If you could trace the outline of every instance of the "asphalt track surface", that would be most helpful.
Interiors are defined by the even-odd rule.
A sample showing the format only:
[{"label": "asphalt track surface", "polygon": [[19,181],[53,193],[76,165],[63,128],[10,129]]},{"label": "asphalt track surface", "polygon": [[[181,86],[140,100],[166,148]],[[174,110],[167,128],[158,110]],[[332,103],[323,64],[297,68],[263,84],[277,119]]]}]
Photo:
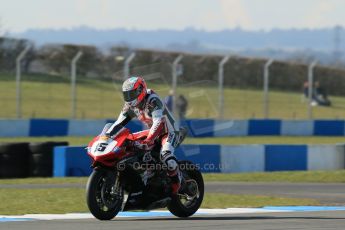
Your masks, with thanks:
[{"label": "asphalt track surface", "polygon": [[[241,194],[268,195],[283,197],[300,198],[308,198],[317,200],[323,205],[345,205],[345,183],[264,183],[258,182],[254,183],[242,182],[208,182],[206,185],[206,192]],[[345,230],[345,224],[344,227]]]},{"label": "asphalt track surface", "polygon": [[110,230],[119,229],[124,230],[129,229],[133,230],[140,229],[140,230],[147,229],[153,230],[170,229],[184,229],[217,230],[221,229],[248,230],[267,230],[272,229],[276,230],[299,229],[317,229],[324,230],[328,229],[337,230],[344,230],[345,226],[345,211],[332,211],[328,212],[303,212],[281,213],[266,213],[244,214],[219,215],[209,216],[201,216],[182,219],[171,217],[147,218],[116,218],[111,221],[99,221],[95,219],[71,220],[30,221],[26,222],[12,222],[0,223],[0,230],[7,230],[58,230],[62,229],[66,230]]}]

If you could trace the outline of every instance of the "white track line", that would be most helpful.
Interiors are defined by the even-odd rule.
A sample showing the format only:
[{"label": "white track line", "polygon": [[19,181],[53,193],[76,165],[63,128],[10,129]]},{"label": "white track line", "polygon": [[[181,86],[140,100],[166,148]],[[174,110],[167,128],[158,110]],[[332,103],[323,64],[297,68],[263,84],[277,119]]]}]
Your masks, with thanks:
[{"label": "white track line", "polygon": [[[17,219],[23,219],[44,220],[59,220],[82,219],[94,219],[91,213],[68,213],[66,214],[36,214],[14,215],[0,215],[0,218]],[[230,214],[254,213],[280,212],[276,210],[267,210],[256,208],[230,208],[226,209],[199,209],[195,215],[209,215]],[[151,217],[168,216],[172,216],[169,211],[151,211],[149,212],[124,212],[119,214],[116,218],[142,217]],[[289,211],[283,210],[281,212],[287,212]]]},{"label": "white track line", "polygon": [[[268,207],[260,208],[237,208],[215,209],[199,209],[195,215],[200,216],[210,215],[233,214],[240,214],[261,213],[284,212],[326,211],[338,211],[340,210],[345,211],[345,207],[338,206],[340,207],[304,206],[282,206],[272,207]],[[37,214],[15,215],[0,215],[0,222],[15,221],[42,220],[59,220],[82,219],[96,219],[89,213],[68,213],[66,214]],[[167,217],[173,216],[169,211],[163,210],[155,210],[157,211],[143,212],[120,212],[116,218],[127,218],[131,217],[138,218],[144,218]]]}]

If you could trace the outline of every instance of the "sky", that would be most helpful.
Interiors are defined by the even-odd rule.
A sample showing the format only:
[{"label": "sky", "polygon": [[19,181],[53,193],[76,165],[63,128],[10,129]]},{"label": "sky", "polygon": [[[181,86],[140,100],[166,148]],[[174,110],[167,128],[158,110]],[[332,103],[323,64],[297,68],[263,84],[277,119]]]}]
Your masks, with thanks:
[{"label": "sky", "polygon": [[288,29],[295,28],[321,28],[339,25],[345,26],[345,0],[339,0],[121,0],[5,0],[0,0],[0,20],[1,30],[9,32],[23,32],[29,29],[70,29],[75,27],[86,26],[99,29],[107,29],[120,28],[144,30],[167,29],[181,30],[191,27],[208,31],[215,31],[240,27],[246,30],[270,30],[274,28]]}]

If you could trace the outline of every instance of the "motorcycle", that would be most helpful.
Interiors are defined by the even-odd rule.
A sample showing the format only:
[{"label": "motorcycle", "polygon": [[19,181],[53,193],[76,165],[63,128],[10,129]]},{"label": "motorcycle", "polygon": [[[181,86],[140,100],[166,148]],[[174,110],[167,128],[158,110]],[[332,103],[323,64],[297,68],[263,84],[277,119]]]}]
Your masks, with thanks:
[{"label": "motorcycle", "polygon": [[[167,170],[164,164],[160,160],[160,144],[156,143],[155,147],[149,151],[142,150],[136,147],[135,143],[146,138],[149,130],[136,133],[131,133],[128,128],[123,128],[110,138],[103,136],[111,125],[106,125],[101,134],[95,137],[89,144],[87,148],[87,154],[91,157],[93,171],[88,180],[86,188],[86,198],[88,207],[93,216],[100,220],[112,220],[120,211],[137,210],[149,210],[161,208],[167,208],[174,215],[178,217],[188,217],[194,214],[199,208],[203,200],[204,192],[204,183],[202,175],[196,166],[192,162],[186,161],[178,161],[182,179],[181,182],[181,188],[177,194],[172,194],[171,184],[171,180],[167,174]],[[187,133],[186,128],[180,128],[179,139],[178,146],[182,143]]]}]

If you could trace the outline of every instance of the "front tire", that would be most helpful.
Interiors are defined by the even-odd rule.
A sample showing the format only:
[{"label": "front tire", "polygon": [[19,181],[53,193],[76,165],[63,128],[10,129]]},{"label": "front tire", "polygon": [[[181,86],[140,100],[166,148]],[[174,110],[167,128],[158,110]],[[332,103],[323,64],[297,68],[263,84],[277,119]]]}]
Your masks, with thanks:
[{"label": "front tire", "polygon": [[[100,220],[110,220],[114,218],[118,213],[121,209],[123,198],[123,189],[115,186],[117,174],[113,171],[101,169],[95,169],[90,176],[87,183],[86,190],[86,199],[88,207],[93,216]],[[119,187],[120,185],[118,182],[117,184]]]},{"label": "front tire", "polygon": [[[200,207],[203,200],[204,192],[204,183],[202,175],[195,165],[188,161],[181,161],[179,163],[181,171],[184,177],[185,183],[186,184],[179,193],[182,193],[173,196],[171,201],[167,209],[174,215],[178,217],[188,217],[194,214]],[[183,196],[183,193],[188,194],[189,192],[189,199],[193,194],[196,197],[191,200],[188,200],[184,203],[183,200],[187,196]],[[196,190],[193,190],[193,188],[187,189],[188,185],[189,182],[189,187],[195,187],[197,184]],[[195,194],[192,193],[195,191]]]}]

